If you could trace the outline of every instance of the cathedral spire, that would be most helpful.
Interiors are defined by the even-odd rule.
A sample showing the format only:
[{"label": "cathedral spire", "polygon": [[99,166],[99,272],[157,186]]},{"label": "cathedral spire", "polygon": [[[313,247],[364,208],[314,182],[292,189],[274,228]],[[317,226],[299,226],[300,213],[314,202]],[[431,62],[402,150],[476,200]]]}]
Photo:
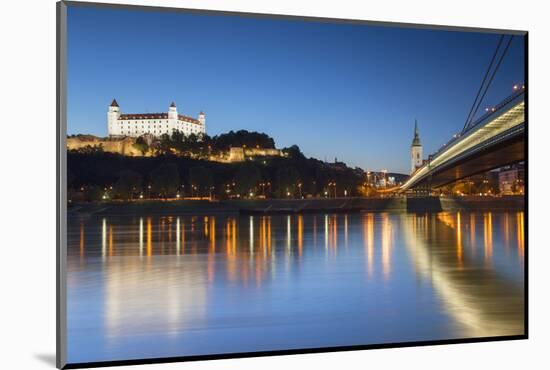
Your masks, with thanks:
[{"label": "cathedral spire", "polygon": [[412,146],[421,146],[419,135],[418,124],[417,125],[417,121],[415,118],[415,122],[414,137],[412,142]]}]

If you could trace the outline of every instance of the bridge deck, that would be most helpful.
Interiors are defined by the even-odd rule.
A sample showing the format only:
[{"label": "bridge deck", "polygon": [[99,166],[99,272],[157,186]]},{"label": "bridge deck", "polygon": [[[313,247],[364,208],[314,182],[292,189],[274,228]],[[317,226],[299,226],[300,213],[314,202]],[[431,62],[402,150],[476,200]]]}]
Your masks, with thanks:
[{"label": "bridge deck", "polygon": [[[494,112],[484,116],[458,137],[447,144],[439,151],[422,167],[417,170],[402,186],[400,190],[407,190],[425,183],[429,181],[431,187],[440,186],[467,176],[473,175],[474,167],[477,172],[488,170],[521,160],[523,160],[523,144],[525,113],[524,93],[520,93],[507,100]],[[507,144],[511,145],[518,142],[519,137],[521,146],[515,146],[513,150],[514,156],[510,157],[508,151],[501,153],[501,157],[493,157],[491,161],[481,162],[480,159],[488,159],[487,153],[495,152],[495,149],[506,149]],[[477,166],[471,166],[467,172],[464,167],[461,172],[455,168],[454,177],[450,170],[458,166],[464,166],[467,161],[480,161]],[[446,172],[445,180],[437,178]]]}]

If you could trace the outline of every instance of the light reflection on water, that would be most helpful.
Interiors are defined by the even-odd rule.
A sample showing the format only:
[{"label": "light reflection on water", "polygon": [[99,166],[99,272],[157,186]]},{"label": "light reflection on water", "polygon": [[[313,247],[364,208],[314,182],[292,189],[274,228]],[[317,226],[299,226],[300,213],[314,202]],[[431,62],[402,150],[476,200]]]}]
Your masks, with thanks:
[{"label": "light reflection on water", "polygon": [[68,353],[70,362],[80,362],[298,348],[523,334],[524,212],[463,212],[416,214],[364,213],[245,216],[215,216],[71,217],[69,221],[68,248]]}]

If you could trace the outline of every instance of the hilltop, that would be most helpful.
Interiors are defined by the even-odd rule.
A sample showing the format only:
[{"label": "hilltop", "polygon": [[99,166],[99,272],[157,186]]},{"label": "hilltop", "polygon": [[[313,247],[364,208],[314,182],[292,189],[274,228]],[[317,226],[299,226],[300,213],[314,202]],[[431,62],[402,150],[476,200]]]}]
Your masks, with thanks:
[{"label": "hilltop", "polygon": [[70,199],[79,200],[168,198],[182,197],[204,197],[220,199],[239,198],[302,198],[370,195],[376,190],[366,182],[366,173],[360,168],[352,168],[341,162],[330,163],[305,157],[297,145],[277,150],[274,140],[266,134],[241,130],[212,137],[206,135],[201,138],[192,135],[186,136],[175,133],[170,138],[166,135],[158,139],[140,137],[136,139],[128,138],[117,139],[99,138],[88,134],[68,137],[68,185]]}]

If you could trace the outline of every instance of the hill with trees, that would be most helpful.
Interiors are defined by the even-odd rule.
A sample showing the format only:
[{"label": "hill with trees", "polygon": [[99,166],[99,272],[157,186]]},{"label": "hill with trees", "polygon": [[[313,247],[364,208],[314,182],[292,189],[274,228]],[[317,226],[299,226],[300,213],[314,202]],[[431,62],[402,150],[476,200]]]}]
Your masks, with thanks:
[{"label": "hill with trees", "polygon": [[[238,146],[275,148],[275,141],[266,134],[241,130],[212,137],[206,136],[201,139],[193,135],[187,136],[176,133],[170,137],[164,135],[156,145],[156,156],[134,157],[104,152],[101,147],[88,147],[68,151],[68,186],[70,199],[92,201],[104,199],[117,199],[128,200],[140,198],[205,197],[221,199],[234,198],[292,198],[354,196],[366,193],[365,184],[365,174],[360,168],[351,168],[341,163],[328,163],[312,158],[306,158],[297,145],[282,149],[285,156],[255,158],[239,163],[222,163],[206,160],[206,154]],[[146,140],[136,140],[145,150],[149,150]]]}]

